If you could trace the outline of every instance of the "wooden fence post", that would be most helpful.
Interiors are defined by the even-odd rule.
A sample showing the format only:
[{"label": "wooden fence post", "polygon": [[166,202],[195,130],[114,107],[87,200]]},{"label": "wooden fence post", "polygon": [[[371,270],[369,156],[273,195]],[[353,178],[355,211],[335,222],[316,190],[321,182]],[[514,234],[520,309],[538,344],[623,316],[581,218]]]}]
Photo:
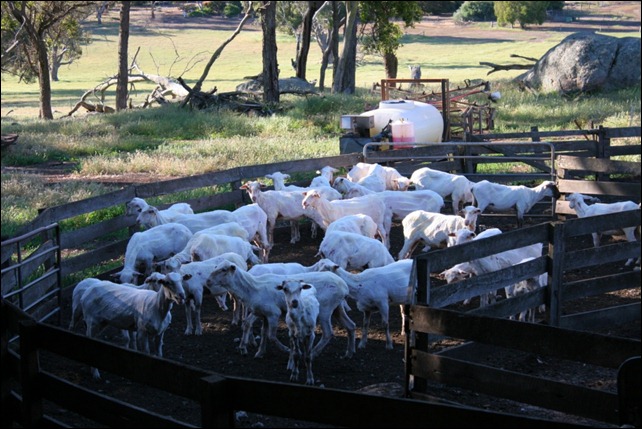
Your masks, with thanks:
[{"label": "wooden fence post", "polygon": [[[607,135],[606,130],[601,124],[598,129],[598,136],[597,159],[603,159],[610,160],[610,139]],[[596,179],[598,181],[609,181],[610,177],[608,173],[602,172],[598,172]]]},{"label": "wooden fence post", "polygon": [[565,226],[564,222],[549,222],[548,265],[548,291],[546,301],[546,320],[549,325],[559,327],[561,318],[561,306],[563,278],[563,271],[565,252],[565,241],[564,230]]},{"label": "wooden fence post", "polygon": [[201,379],[202,383],[202,392],[200,408],[201,408],[201,424],[203,428],[230,428],[235,427],[234,422],[234,410],[231,408],[232,398],[230,398],[230,389],[225,389],[229,385],[229,381],[219,375],[211,375]]},{"label": "wooden fence post", "polygon": [[22,414],[24,427],[38,427],[42,421],[43,417],[43,397],[40,391],[38,382],[39,370],[39,356],[37,334],[37,323],[33,320],[24,320],[19,322],[20,348],[20,363],[22,394]]}]

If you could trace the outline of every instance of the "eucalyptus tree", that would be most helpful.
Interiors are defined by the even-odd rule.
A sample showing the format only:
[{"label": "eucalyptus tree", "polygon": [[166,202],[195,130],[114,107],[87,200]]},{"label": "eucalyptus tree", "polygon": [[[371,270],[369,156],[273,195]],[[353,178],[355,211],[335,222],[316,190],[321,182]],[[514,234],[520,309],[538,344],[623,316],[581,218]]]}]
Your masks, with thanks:
[{"label": "eucalyptus tree", "polygon": [[[3,48],[2,65],[2,70],[19,77],[23,81],[29,83],[38,80],[39,84],[39,117],[43,119],[53,119],[53,112],[51,102],[50,49],[52,45],[52,37],[70,33],[65,32],[65,28],[74,28],[69,23],[82,21],[95,11],[95,2],[91,1],[1,1],[2,19],[2,44]],[[15,48],[5,54],[5,39],[15,41]]]},{"label": "eucalyptus tree", "polygon": [[396,21],[400,20],[404,27],[413,27],[415,23],[420,22],[423,16],[423,12],[418,2],[380,1],[362,1],[359,8],[360,30],[360,42],[365,53],[382,55],[387,78],[396,78],[398,70],[398,61],[396,53],[401,45],[401,40],[403,32],[400,26]]}]

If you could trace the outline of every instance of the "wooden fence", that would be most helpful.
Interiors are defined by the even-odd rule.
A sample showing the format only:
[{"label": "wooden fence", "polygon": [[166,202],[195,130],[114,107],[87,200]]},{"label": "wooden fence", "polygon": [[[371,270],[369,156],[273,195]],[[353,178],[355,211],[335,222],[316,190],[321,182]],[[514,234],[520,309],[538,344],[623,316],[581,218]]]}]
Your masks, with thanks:
[{"label": "wooden fence", "polygon": [[[481,346],[503,347],[535,354],[539,356],[560,358],[616,369],[628,359],[640,355],[640,340],[619,340],[609,337],[586,334],[604,326],[640,322],[640,301],[585,313],[573,313],[565,309],[565,304],[575,299],[603,294],[619,290],[640,287],[640,271],[618,271],[604,277],[566,278],[565,272],[640,257],[640,242],[620,242],[597,248],[570,249],[571,238],[598,230],[640,225],[640,210],[610,215],[541,224],[504,233],[486,240],[474,241],[457,246],[416,256],[416,303],[409,308],[408,314],[410,337],[415,339],[406,349],[407,376],[414,381],[406,394],[414,398],[426,397],[429,392],[426,381],[430,380],[455,385],[475,391],[616,424],[619,420],[617,395],[552,380],[525,375],[479,363],[481,354],[493,354]],[[431,274],[437,274],[459,263],[535,243],[544,243],[546,255],[526,263],[443,286],[436,286]],[[465,313],[489,317],[480,319],[439,309],[487,293],[543,273],[548,273],[548,287]],[[546,303],[545,324],[526,324],[505,319],[509,316]],[[468,341],[465,345],[430,353],[431,341],[428,334],[451,337]]]},{"label": "wooden fence", "polygon": [[[37,366],[40,349],[107,370],[201,402],[204,425],[233,425],[232,411],[237,409],[344,426],[400,426],[425,426],[425,415],[431,415],[436,426],[453,427],[487,426],[500,427],[545,427],[553,423],[467,409],[463,411],[418,401],[372,397],[346,392],[252,381],[223,377],[191,368],[192,376],[184,374],[185,384],[169,385],[150,368],[178,371],[178,364],[133,353],[50,326],[26,320],[28,329],[18,327],[25,318],[51,321],[49,308],[59,303],[60,280],[122,257],[130,235],[135,231],[135,219],[121,214],[80,229],[58,231],[57,224],[71,218],[119,206],[123,207],[134,197],[176,196],[176,200],[159,205],[160,209],[179,201],[190,203],[196,212],[246,204],[247,197],[239,188],[242,182],[279,171],[306,176],[327,165],[346,169],[367,159],[359,153],[323,158],[244,167],[163,182],[134,186],[101,196],[45,210],[14,239],[2,242],[3,347],[2,352],[3,384],[2,405],[6,421],[41,424],[46,418],[41,403],[44,398],[75,409],[77,402],[98,404],[84,411],[98,421],[123,426],[125,421],[154,426],[172,426],[177,422],[139,411],[60,381]],[[607,278],[592,278],[566,283],[562,272],[640,254],[640,241],[566,253],[565,240],[574,235],[589,234],[606,221],[611,226],[640,224],[640,210],[603,219],[581,219],[548,223],[501,234],[489,248],[477,249],[474,243],[417,257],[418,304],[408,308],[414,324],[409,328],[419,341],[409,347],[406,361],[408,378],[407,393],[410,398],[426,398],[421,379],[429,378],[427,372],[443,364],[427,351],[427,334],[450,335],[495,345],[515,338],[517,348],[536,351],[518,340],[527,324],[497,319],[546,302],[548,326],[528,327],[528,329],[548,328],[551,332],[537,331],[539,344],[549,339],[560,342],[572,336],[571,329],[582,339],[591,331],[591,324],[613,319],[613,310],[608,309],[587,315],[562,315],[564,300],[640,285],[640,272],[615,273]],[[532,180],[552,168],[540,159],[548,155],[536,149],[546,145],[517,142],[513,144],[469,146],[446,143],[436,146],[368,153],[367,162],[377,162],[395,167],[404,174],[424,165],[473,177],[480,163],[502,162],[502,156],[521,158],[536,171],[488,179],[497,181]],[[494,322],[505,335],[489,338],[460,332],[452,322],[453,332],[421,320],[451,317],[442,309],[450,303],[543,272],[549,273],[549,287],[484,309],[480,314],[466,314],[465,323],[478,326]],[[504,271],[491,278],[482,276],[453,288],[430,288],[430,274],[460,262],[537,241],[548,244],[548,255]],[[558,136],[578,135],[586,138],[580,142],[551,141],[555,153],[570,157],[599,158],[608,161],[610,156],[640,153],[640,145],[627,146],[611,145],[612,139],[640,136],[640,127],[572,132],[559,132]],[[591,337],[589,341],[602,355],[614,347],[640,354],[640,343]],[[52,297],[45,302],[20,302],[14,292],[32,283],[37,284],[38,296]],[[614,422],[612,394],[591,416]],[[391,412],[354,418],[346,416],[345,409],[385,409]],[[640,319],[640,302],[620,310],[619,320]],[[202,188],[213,190],[208,196],[189,200],[180,199],[180,193]],[[497,140],[524,139],[541,142],[540,137],[552,137],[552,133],[530,133],[530,137],[511,135]],[[582,412],[565,400],[552,405],[552,409],[568,409],[571,413]],[[523,400],[524,392],[504,385],[505,393]],[[567,389],[561,385],[543,382],[537,389]],[[41,275],[50,278],[53,269],[59,281],[39,282]],[[16,242],[23,243],[25,258],[17,257]],[[12,346],[16,333],[20,334],[20,354]],[[267,396],[290,399],[270,402],[270,410],[264,401]],[[482,373],[504,381],[507,376],[488,371]],[[47,249],[72,255],[56,259]],[[451,383],[457,380],[456,372],[442,376]],[[608,179],[607,171],[597,171],[596,179]],[[560,158],[562,167],[570,171],[568,159]],[[321,411],[309,404],[330,404]],[[470,385],[483,391],[483,381]],[[608,364],[622,363],[623,354]],[[570,390],[574,394],[584,395],[584,389]],[[21,258],[19,277],[14,265]],[[596,362],[578,353],[575,358]],[[93,277],[107,277],[114,269]],[[16,309],[29,309],[28,316]],[[440,358],[447,369],[449,360]],[[625,165],[615,162],[609,168]]]},{"label": "wooden fence", "polygon": [[[443,427],[462,428],[473,427],[504,428],[591,427],[586,425],[540,419],[407,398],[392,398],[333,389],[230,377],[122,348],[50,325],[33,321],[19,309],[3,300],[1,309],[2,331],[2,427],[67,427],[64,418],[53,418],[48,405],[53,403],[56,410],[65,409],[64,415],[75,413],[102,427],[235,427],[235,412],[241,411],[342,427]],[[101,368],[126,379],[132,384],[140,383],[197,405],[201,415],[198,423],[180,421],[137,405],[128,404],[104,393],[87,390],[49,369],[41,358],[46,354]],[[20,350],[7,340],[17,334],[20,339]]]}]

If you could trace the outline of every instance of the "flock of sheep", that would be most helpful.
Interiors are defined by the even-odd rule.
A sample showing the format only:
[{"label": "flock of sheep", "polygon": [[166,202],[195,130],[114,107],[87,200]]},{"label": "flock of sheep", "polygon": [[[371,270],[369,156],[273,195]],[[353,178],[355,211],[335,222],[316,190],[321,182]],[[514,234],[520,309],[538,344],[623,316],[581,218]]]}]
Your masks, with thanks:
[{"label": "flock of sheep", "polygon": [[[202,335],[201,308],[205,290],[213,295],[222,309],[227,310],[227,297],[233,304],[232,325],[241,324],[243,333],[239,346],[241,354],[248,354],[248,345],[257,346],[253,331],[256,322],[261,322],[260,342],[254,357],[263,357],[269,342],[289,355],[286,368],[292,382],[298,379],[300,365],[306,366],[305,384],[314,384],[312,362],[333,338],[333,320],[348,332],[345,358],[366,347],[371,314],[379,311],[386,334],[386,349],[393,349],[388,323],[389,307],[409,303],[414,290],[411,284],[412,255],[418,245],[425,249],[453,246],[503,232],[495,228],[476,234],[478,216],[488,207],[496,211],[516,210],[519,227],[530,209],[544,198],[560,198],[555,182],[546,181],[535,187],[501,185],[487,181],[471,182],[465,176],[447,173],[425,167],[417,169],[408,179],[393,168],[376,164],[358,163],[345,176],[333,177],[340,171],[330,166],[321,169],[308,187],[285,185],[289,175],[278,172],[265,176],[275,184],[271,191],[258,180],[242,184],[252,202],[233,211],[223,210],[195,213],[188,204],[180,203],[161,211],[137,197],[127,204],[127,214],[136,216],[142,230],[132,235],[126,249],[123,268],[112,281],[89,278],[79,282],[73,292],[71,330],[84,319],[87,336],[96,336],[106,325],[120,329],[130,348],[162,356],[163,336],[171,322],[173,304],[185,306],[187,321],[185,335]],[[290,221],[292,244],[300,240],[299,222],[309,218],[313,237],[321,227],[324,233],[318,252],[319,261],[310,267],[296,262],[269,263],[276,221]],[[542,255],[540,244],[511,250],[457,265],[441,273],[448,283],[522,263]],[[587,204],[582,194],[572,194],[566,197],[579,217],[640,208],[637,203]],[[525,280],[504,290],[506,298],[546,285],[548,280],[544,274],[536,278]],[[390,232],[393,221],[401,221],[405,244],[397,256],[390,253]],[[363,313],[361,340],[356,344],[356,326],[350,317],[348,299]],[[288,328],[290,344],[283,344],[277,337],[278,324],[283,317]],[[441,214],[446,196],[452,200],[452,214]],[[519,320],[534,321],[534,309],[518,315]],[[480,306],[497,299],[494,294],[480,298]],[[628,241],[636,240],[635,230],[625,231]],[[101,376],[95,367],[91,372],[96,379]],[[596,232],[593,245],[599,246],[599,236]],[[317,341],[315,334],[318,326],[321,336]]]}]

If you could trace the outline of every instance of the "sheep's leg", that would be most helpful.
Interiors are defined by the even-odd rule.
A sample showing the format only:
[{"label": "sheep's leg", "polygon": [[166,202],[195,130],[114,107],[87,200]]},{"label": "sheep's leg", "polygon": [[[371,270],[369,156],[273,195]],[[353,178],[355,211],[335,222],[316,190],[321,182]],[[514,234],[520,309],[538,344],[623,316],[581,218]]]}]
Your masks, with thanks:
[{"label": "sheep's leg", "polygon": [[186,321],[186,328],[184,332],[184,335],[190,335],[194,332],[194,328],[192,322],[192,300],[187,300],[184,305],[185,309]]},{"label": "sheep's leg", "polygon": [[306,385],[315,385],[314,377],[312,369],[312,356],[311,352],[314,341],[315,335],[313,330],[310,335],[306,336],[302,339],[303,343],[303,348],[302,346],[303,354],[303,358],[305,362],[306,368]]},{"label": "sheep's leg", "polygon": [[[90,338],[95,338],[97,331],[96,327],[95,327],[91,321],[86,321],[86,336]],[[101,378],[100,373],[98,369],[94,367],[91,367],[90,369],[92,376],[95,380],[100,380]]]},{"label": "sheep's leg", "polygon": [[333,330],[331,322],[331,316],[324,314],[322,315],[320,312],[318,319],[319,324],[322,332],[322,335],[319,341],[314,347],[312,351],[313,358],[314,357],[318,356],[325,347],[334,336]]},{"label": "sheep's leg", "polygon": [[360,349],[364,349],[366,346],[371,316],[372,312],[369,310],[364,310],[363,313],[363,318],[362,333],[360,341],[358,347]]},{"label": "sheep's leg", "polygon": [[[344,303],[342,303],[333,310],[332,316],[347,332],[348,341],[346,351],[344,358],[351,358],[354,354],[356,341],[355,337],[356,325],[348,315],[344,307]],[[321,341],[313,349],[312,357],[314,360],[321,350],[319,348]],[[331,338],[333,335],[331,324],[330,327]],[[321,325],[323,334],[326,334],[323,330],[323,325]],[[322,320],[321,315],[318,320]]]},{"label": "sheep's leg", "polygon": [[385,330],[386,336],[386,350],[393,350],[393,343],[389,328],[389,307],[387,303],[379,309],[381,316],[382,324]]},{"label": "sheep's leg", "polygon": [[291,229],[291,238],[290,243],[292,244],[296,243],[301,240],[300,239],[300,230],[298,220],[292,220],[290,221]]},{"label": "sheep's leg", "polygon": [[259,345],[259,349],[256,353],[254,357],[257,358],[263,358],[265,354],[267,349],[267,345],[268,341],[274,342],[279,350],[290,353],[290,349],[286,346],[277,338],[276,333],[278,325],[278,316],[266,318],[264,318],[263,322],[261,340]]},{"label": "sheep's leg", "polygon": [[295,342],[295,337],[292,335],[290,335],[290,349],[288,361],[287,366],[287,370],[293,372],[295,369],[295,351],[296,347]]},{"label": "sheep's leg", "polygon": [[247,355],[247,345],[249,342],[249,336],[252,335],[252,329],[255,319],[255,315],[249,315],[242,321],[242,334],[241,339],[239,345],[239,350],[242,355]]},{"label": "sheep's leg", "polygon": [[414,251],[419,241],[419,240],[411,238],[405,240],[404,244],[398,255],[398,259],[409,259]]},{"label": "sheep's leg", "polygon": [[[624,230],[626,238],[628,242],[633,242],[637,240],[635,236],[635,229],[633,228],[628,228]],[[629,258],[625,264],[625,266],[629,266],[635,261],[637,261],[633,258]]]},{"label": "sheep's leg", "polygon": [[201,313],[202,306],[201,303],[195,303],[194,313],[193,330],[195,335],[202,335]]},{"label": "sheep's leg", "polygon": [[301,350],[299,342],[295,335],[290,335],[290,353],[293,357],[293,363],[290,376],[290,381],[297,381],[299,373],[299,365],[301,357]]}]

